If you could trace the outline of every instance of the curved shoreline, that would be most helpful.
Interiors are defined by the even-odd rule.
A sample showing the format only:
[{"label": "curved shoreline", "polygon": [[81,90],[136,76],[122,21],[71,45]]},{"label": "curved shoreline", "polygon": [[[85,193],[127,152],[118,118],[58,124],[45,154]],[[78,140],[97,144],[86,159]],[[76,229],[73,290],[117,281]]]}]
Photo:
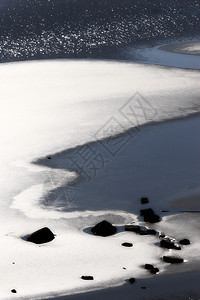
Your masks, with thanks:
[{"label": "curved shoreline", "polygon": [[[83,241],[85,241],[85,235],[81,232],[80,232],[75,229],[74,228],[73,224],[75,220],[74,219],[69,222],[70,223],[65,223],[64,220],[61,220],[60,224],[56,224],[56,222],[52,221],[42,220],[42,217],[40,221],[35,221],[31,224],[31,228],[34,228],[38,222],[42,224],[44,222],[48,222],[55,232],[59,234],[55,242],[51,244],[47,245],[41,249],[37,248],[33,248],[32,245],[29,245],[25,246],[24,241],[19,241],[19,236],[15,233],[17,238],[16,243],[21,244],[22,247],[27,247],[27,251],[26,255],[30,255],[30,253],[34,254],[35,260],[37,256],[41,261],[42,264],[42,258],[48,261],[48,259],[52,258],[51,254],[52,250],[56,248],[59,252],[61,257],[65,254],[68,253],[68,258],[70,255],[70,250],[72,254],[73,252],[73,247],[69,249],[69,246],[64,247],[66,241],[67,242],[68,242],[67,235],[70,233],[72,239],[69,243],[73,245],[77,243],[80,248],[80,243],[79,239]],[[110,245],[110,247],[114,247],[112,251],[118,251],[118,245],[113,245],[115,240],[116,243],[121,242],[122,237],[118,235],[114,240],[110,239],[110,242],[108,238],[108,242]],[[122,222],[123,217],[120,220],[120,213],[119,215],[119,219],[118,219],[114,216],[110,215],[109,218],[115,222]],[[98,244],[97,240],[94,240],[91,244],[89,248],[91,251],[90,247],[92,247],[92,251],[96,246],[98,251]],[[95,221],[95,219],[91,219],[89,220],[86,218],[83,223],[86,222],[88,227],[89,223],[93,224]],[[56,265],[56,261],[60,258],[55,256],[54,254],[52,263]],[[125,254],[125,262],[127,258],[127,260],[126,264],[130,259],[128,254]],[[85,286],[83,291],[87,292],[88,291],[86,290],[91,288],[91,286]],[[30,227],[26,227],[25,226],[24,231],[31,230]],[[104,243],[100,243],[100,240],[99,242],[99,247],[104,247]],[[89,244],[92,240],[91,237],[87,237]],[[77,223],[78,229],[81,225],[81,220],[79,224],[77,219]],[[10,242],[12,245],[12,237],[7,238]],[[161,250],[155,247],[155,251],[156,253],[160,251]],[[79,252],[77,252],[76,256],[77,254],[76,260],[79,259]],[[110,260],[109,254],[109,252],[107,258],[108,264]],[[70,267],[71,270],[73,270],[74,265],[73,263]],[[67,257],[65,262],[68,267],[68,262]],[[126,239],[129,239],[130,237],[131,236],[127,235]],[[18,232],[20,232],[21,228],[17,228]],[[113,270],[113,276],[116,276],[116,274]],[[57,276],[59,281],[59,275],[60,273],[58,272]],[[89,256],[91,260],[91,253],[90,256],[87,252],[88,258]],[[158,126],[150,125],[156,128],[160,126]],[[24,201],[27,201],[27,197],[25,197]],[[154,259],[156,258],[153,252],[153,255]],[[139,239],[137,243],[135,244],[140,243]],[[121,254],[118,254],[119,259]],[[28,259],[30,266],[32,262],[31,263]],[[153,239],[152,241],[152,248],[153,246]],[[168,124],[168,126],[171,122],[171,120]],[[132,215],[132,218],[134,218],[134,215]],[[119,247],[119,251],[123,251],[120,249]],[[11,253],[10,258],[12,255],[12,250]],[[47,264],[47,270],[49,266]],[[79,280],[79,277],[77,277],[77,280]],[[32,296],[34,291],[30,291],[32,292]],[[120,275],[119,278],[122,276],[124,275]],[[51,160],[49,161],[55,161],[53,160],[55,159]],[[23,264],[25,262],[22,262],[22,266]],[[93,269],[90,269],[90,273],[91,271]],[[75,289],[77,288],[75,284]],[[33,222],[33,219],[30,220]],[[77,248],[75,247],[76,252]],[[147,163],[147,167],[148,169],[148,165]],[[73,239],[73,235],[74,233],[74,237]],[[45,253],[45,257],[43,256]],[[24,272],[23,267],[22,270]],[[76,277],[78,273],[77,273],[75,277]],[[102,279],[100,279],[100,283]],[[66,270],[62,270],[65,271],[66,273]],[[42,275],[45,275],[45,271],[44,274]],[[86,259],[85,256],[84,259]],[[60,260],[59,263],[61,263]],[[55,271],[57,271],[56,268]],[[125,218],[126,220],[126,215]],[[29,232],[24,232],[27,233]],[[18,260],[19,262],[19,257]],[[63,265],[63,260],[62,263]]]},{"label": "curved shoreline", "polygon": [[[200,54],[200,41],[195,41],[191,42],[185,42],[173,44],[165,45],[160,47],[159,49],[166,51],[182,54],[194,55],[199,56]],[[196,46],[197,48],[196,50],[195,48]],[[194,50],[191,49],[193,49],[194,47]]]}]

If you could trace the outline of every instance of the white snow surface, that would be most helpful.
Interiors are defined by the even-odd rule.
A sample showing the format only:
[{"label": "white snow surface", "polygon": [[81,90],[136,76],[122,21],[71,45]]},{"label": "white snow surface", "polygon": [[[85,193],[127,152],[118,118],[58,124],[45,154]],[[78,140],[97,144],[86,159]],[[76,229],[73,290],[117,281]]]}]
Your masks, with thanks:
[{"label": "white snow surface", "polygon": [[185,48],[187,49],[187,50],[192,52],[195,51],[200,51],[200,43],[196,44],[195,44],[191,46]]},{"label": "white snow surface", "polygon": [[[126,212],[110,211],[87,211],[66,213],[44,208],[38,204],[42,196],[43,177],[48,171],[47,167],[32,165],[31,161],[66,149],[121,132],[131,127],[147,123],[182,117],[199,111],[200,75],[199,71],[182,70],[171,68],[130,63],[81,60],[57,60],[53,61],[38,61],[4,64],[0,65],[0,116],[1,122],[0,129],[1,145],[0,149],[1,159],[0,165],[1,171],[0,188],[1,192],[0,207],[0,249],[1,255],[0,270],[1,276],[0,299],[18,298],[33,299],[59,294],[66,294],[119,284],[123,279],[138,276],[147,276],[141,266],[144,262],[154,263],[163,270],[158,257],[162,256],[163,250],[154,246],[157,238],[149,236],[143,239],[139,236],[124,232],[108,238],[95,237],[82,231],[86,227],[91,226],[107,216],[110,221],[117,225],[136,220],[136,216]],[[27,242],[20,238],[43,226],[48,226],[57,236],[53,242],[40,246]],[[64,179],[61,186],[77,178],[77,173],[58,169],[54,171]],[[83,275],[94,275],[94,282],[85,282],[79,278]],[[129,249],[119,246],[126,240],[133,242],[134,247]],[[112,123],[112,131],[101,129],[110,122]],[[13,288],[17,289],[17,294],[10,294]],[[136,116],[129,115],[133,107]],[[130,260],[130,252],[134,257]],[[126,273],[122,267],[127,267]],[[141,104],[143,109],[137,107]]]}]

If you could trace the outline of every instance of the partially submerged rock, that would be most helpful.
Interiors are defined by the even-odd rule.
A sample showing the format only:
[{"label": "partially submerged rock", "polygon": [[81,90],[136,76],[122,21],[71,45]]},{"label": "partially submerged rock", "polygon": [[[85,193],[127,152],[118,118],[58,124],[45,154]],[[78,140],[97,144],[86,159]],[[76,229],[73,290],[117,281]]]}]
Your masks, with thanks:
[{"label": "partially submerged rock", "polygon": [[134,284],[135,282],[135,278],[130,278],[129,281],[130,284]]},{"label": "partially submerged rock", "polygon": [[181,250],[181,247],[174,242],[169,239],[164,239],[160,241],[160,247],[166,248],[168,249]]},{"label": "partially submerged rock", "polygon": [[133,245],[133,244],[128,242],[124,242],[123,244],[122,242],[122,246],[127,247],[132,247]]},{"label": "partially submerged rock", "polygon": [[150,269],[150,273],[153,274],[157,274],[159,271],[159,269],[154,267],[151,271]]},{"label": "partially submerged rock", "polygon": [[131,224],[127,225],[125,225],[125,231],[131,231],[136,233],[140,235],[155,235],[158,233],[153,229],[151,229],[137,225]]},{"label": "partially submerged rock", "polygon": [[140,226],[139,225],[129,224],[127,225],[125,225],[125,231],[131,231],[137,233],[140,231]]},{"label": "partially submerged rock", "polygon": [[92,276],[82,276],[81,278],[84,280],[94,280],[94,277]]},{"label": "partially submerged rock", "polygon": [[144,217],[144,221],[147,222],[151,223],[155,223],[160,221],[160,217],[154,213],[154,211],[150,208],[148,209],[146,209],[140,210],[140,215]]},{"label": "partially submerged rock", "polygon": [[150,235],[156,235],[157,233],[157,231],[153,229],[147,229],[147,234]]},{"label": "partially submerged rock", "polygon": [[94,226],[91,230],[91,232],[95,235],[106,237],[107,236],[113,235],[117,230],[115,226],[114,226],[110,223],[104,220],[104,221],[101,222]]},{"label": "partially submerged rock", "polygon": [[183,239],[178,242],[182,245],[189,245],[190,243],[191,242],[187,239]]},{"label": "partially submerged rock", "polygon": [[145,264],[145,266],[144,266],[146,270],[149,270],[151,274],[157,274],[159,271],[159,269],[155,267],[151,264]]},{"label": "partially submerged rock", "polygon": [[54,235],[48,227],[45,227],[41,229],[32,233],[27,239],[27,241],[37,244],[39,244],[46,243],[51,241],[55,238]]},{"label": "partially submerged rock", "polygon": [[147,197],[142,197],[141,200],[141,204],[145,204],[149,203],[149,201]]},{"label": "partially submerged rock", "polygon": [[179,263],[183,263],[184,261],[182,258],[174,256],[163,256],[163,261],[167,262],[168,263],[175,264]]}]

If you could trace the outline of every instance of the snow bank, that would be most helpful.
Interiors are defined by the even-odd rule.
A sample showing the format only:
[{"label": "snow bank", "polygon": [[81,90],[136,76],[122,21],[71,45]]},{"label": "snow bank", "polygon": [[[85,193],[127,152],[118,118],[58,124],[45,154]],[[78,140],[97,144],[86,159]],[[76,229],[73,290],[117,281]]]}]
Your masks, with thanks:
[{"label": "snow bank", "polygon": [[[21,297],[32,298],[52,294],[77,292],[118,284],[127,277],[145,276],[146,272],[140,266],[144,263],[155,263],[163,269],[159,258],[164,251],[154,245],[156,237],[145,237],[145,240],[131,233],[124,232],[105,239],[87,234],[81,230],[105,218],[120,226],[129,221],[136,220],[136,216],[121,211],[93,212],[89,209],[83,213],[76,211],[69,214],[37,206],[44,195],[42,191],[43,180],[48,172],[48,167],[29,165],[32,160],[98,139],[117,134],[133,126],[139,126],[145,123],[180,117],[199,111],[199,72],[152,66],[110,62],[57,60],[53,61],[32,62],[5,64],[0,66],[1,95],[0,100],[1,172],[0,187],[2,196],[0,201],[1,209],[0,242],[2,279],[0,290],[1,298]],[[21,237],[43,226],[49,226],[57,236],[51,243],[40,246],[25,242]],[[64,170],[64,179],[61,186],[75,179],[79,175],[71,170]],[[95,278],[94,282],[84,282],[79,278],[83,275],[91,275]],[[130,241],[135,245],[132,249],[121,248],[121,242]],[[59,175],[61,166],[58,165],[54,173]],[[14,287],[17,291],[16,296],[10,293]],[[110,121],[112,126],[105,127]]]}]

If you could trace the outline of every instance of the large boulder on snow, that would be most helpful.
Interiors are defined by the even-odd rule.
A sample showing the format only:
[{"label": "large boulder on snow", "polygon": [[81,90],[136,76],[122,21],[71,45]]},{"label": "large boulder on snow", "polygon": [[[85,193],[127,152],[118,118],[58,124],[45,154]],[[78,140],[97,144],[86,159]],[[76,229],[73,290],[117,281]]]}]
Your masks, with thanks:
[{"label": "large boulder on snow", "polygon": [[189,245],[190,243],[191,242],[187,239],[183,239],[178,242],[182,245]]},{"label": "large boulder on snow", "polygon": [[160,217],[154,213],[154,211],[150,208],[148,209],[144,209],[140,210],[140,215],[144,217],[144,221],[147,222],[151,223],[155,223],[160,221]]},{"label": "large boulder on snow", "polygon": [[44,228],[38,230],[32,233],[32,234],[28,236],[27,241],[37,244],[47,243],[48,242],[52,241],[55,237],[54,235],[48,227],[44,227]]},{"label": "large boulder on snow", "polygon": [[103,220],[103,221],[94,226],[91,230],[91,232],[95,235],[106,237],[107,236],[113,235],[117,230],[115,226],[114,226],[110,223],[105,220]]}]

